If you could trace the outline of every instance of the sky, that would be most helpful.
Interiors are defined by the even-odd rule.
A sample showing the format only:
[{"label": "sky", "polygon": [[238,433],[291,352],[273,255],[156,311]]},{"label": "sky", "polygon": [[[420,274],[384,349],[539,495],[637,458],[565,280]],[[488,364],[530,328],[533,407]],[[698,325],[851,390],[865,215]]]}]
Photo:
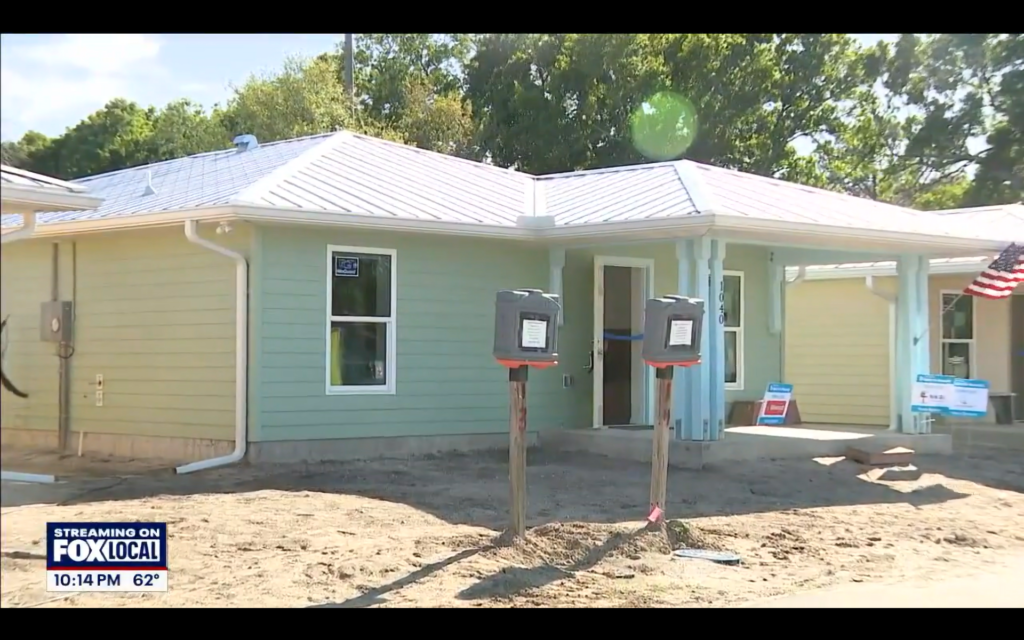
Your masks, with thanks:
[{"label": "sky", "polygon": [[[175,99],[188,97],[210,108],[214,103],[224,103],[230,94],[230,84],[242,84],[251,74],[277,70],[288,55],[313,56],[333,49],[343,36],[339,34],[44,34],[2,34],[0,38],[0,139],[16,140],[29,129],[55,137],[114,98],[121,97],[146,105],[162,106]],[[856,38],[866,44],[892,38],[895,34],[856,34]]]}]

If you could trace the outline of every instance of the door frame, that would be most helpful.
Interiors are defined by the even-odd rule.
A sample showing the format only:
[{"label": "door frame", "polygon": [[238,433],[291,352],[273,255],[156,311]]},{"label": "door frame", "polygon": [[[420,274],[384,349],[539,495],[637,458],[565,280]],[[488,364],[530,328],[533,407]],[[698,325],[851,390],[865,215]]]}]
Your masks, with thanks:
[{"label": "door frame", "polygon": [[[592,428],[597,429],[603,428],[604,365],[603,355],[604,347],[604,268],[610,266],[615,267],[638,268],[643,270],[644,291],[640,297],[643,302],[653,296],[655,260],[651,258],[642,258],[606,255],[594,255],[593,330],[591,345],[593,362],[592,377],[593,388],[592,409]],[[652,423],[654,414],[655,390],[653,367],[645,367],[645,374],[643,379],[645,403],[643,417],[644,423]]]},{"label": "door frame", "polygon": [[[1009,347],[1011,352],[1010,373],[1010,391],[1017,394],[1012,399],[1015,405],[1015,421],[1024,421],[1024,367],[1021,363],[1024,359],[1024,325],[1020,324],[1024,321],[1024,292],[1015,292],[1011,295]],[[1021,323],[1017,321],[1019,315]]]}]

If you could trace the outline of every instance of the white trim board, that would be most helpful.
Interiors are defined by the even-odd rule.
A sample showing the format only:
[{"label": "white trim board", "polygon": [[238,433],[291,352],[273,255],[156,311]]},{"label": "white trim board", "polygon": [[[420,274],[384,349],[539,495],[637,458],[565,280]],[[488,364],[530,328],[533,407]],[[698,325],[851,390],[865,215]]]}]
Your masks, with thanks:
[{"label": "white trim board", "polygon": [[[807,266],[804,280],[823,280],[857,278],[863,278],[867,276],[894,277],[898,275],[896,260],[872,263],[855,263]],[[931,260],[929,264],[929,275],[970,274],[978,274],[993,261],[994,256],[981,256],[979,257],[943,259]],[[785,272],[788,280],[798,273],[798,267],[786,267]]]},{"label": "white trim board", "polygon": [[[597,352],[599,345],[603,347],[604,315],[604,290],[603,273],[605,267],[611,266],[643,269],[645,273],[645,291],[641,299],[645,300],[655,294],[655,259],[602,255],[594,255],[594,277],[593,312],[594,325],[591,344],[594,354],[592,377],[593,392],[592,403],[592,428],[604,428],[603,421],[603,359]],[[643,414],[644,422],[653,423],[656,389],[654,367],[645,367],[644,394],[646,400]],[[598,273],[603,277],[598,280]]]}]

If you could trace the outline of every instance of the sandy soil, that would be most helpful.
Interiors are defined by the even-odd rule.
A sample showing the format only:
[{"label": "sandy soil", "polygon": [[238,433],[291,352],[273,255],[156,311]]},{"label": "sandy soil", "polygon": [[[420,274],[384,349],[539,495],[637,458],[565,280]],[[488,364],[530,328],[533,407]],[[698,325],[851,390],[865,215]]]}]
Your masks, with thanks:
[{"label": "sandy soil", "polygon": [[[507,461],[504,454],[490,453],[324,465],[239,468],[180,477],[148,468],[135,477],[98,478],[96,468],[129,473],[110,459],[94,467],[78,460],[79,478],[57,485],[4,484],[2,492],[2,606],[245,607],[344,606],[483,607],[504,606],[634,607],[727,605],[851,582],[875,583],[946,578],[999,566],[1024,550],[1024,467],[1021,454],[992,453],[963,457],[919,457],[915,464],[925,473],[917,480],[890,480],[846,460],[766,461],[694,472],[671,470],[668,513],[675,520],[668,534],[638,533],[649,495],[649,466],[604,458],[531,451],[528,474],[530,527],[526,541],[499,547],[494,542],[506,521]],[[45,521],[114,521],[134,519],[169,523],[170,590],[165,594],[49,594],[45,592]],[[734,551],[744,558],[739,567],[671,557],[669,547],[683,544]],[[37,458],[33,468],[17,467],[7,454],[3,462],[23,471],[47,471]]]}]

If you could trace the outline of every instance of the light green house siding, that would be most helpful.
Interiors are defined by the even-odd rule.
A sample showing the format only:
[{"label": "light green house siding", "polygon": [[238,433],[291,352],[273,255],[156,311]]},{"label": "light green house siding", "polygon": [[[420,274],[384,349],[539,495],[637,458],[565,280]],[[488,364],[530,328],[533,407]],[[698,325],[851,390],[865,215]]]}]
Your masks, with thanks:
[{"label": "light green house siding", "polygon": [[[253,300],[261,320],[253,332],[253,354],[261,365],[250,380],[251,410],[260,417],[250,422],[252,441],[271,441],[506,432],[508,427],[507,373],[492,358],[494,294],[498,289],[520,287],[550,289],[549,249],[523,243],[378,232],[309,230],[281,227],[263,227],[256,243],[257,262],[253,268]],[[326,394],[327,245],[392,249],[397,252],[396,395],[330,395]],[[593,328],[593,255],[654,257],[657,294],[676,292],[677,262],[672,244],[569,249],[563,274],[563,299],[566,321],[559,335],[559,367],[531,371],[528,400],[531,430],[588,427],[591,421],[592,377],[586,370]],[[760,398],[767,383],[781,379],[781,341],[768,332],[767,250],[759,247],[730,246],[725,268],[745,273],[745,389],[728,391],[728,401]],[[574,383],[567,389],[562,386],[562,374],[572,375]]]},{"label": "light green house siding", "polygon": [[[253,272],[259,283],[260,325],[255,335],[261,371],[249,383],[258,387],[259,424],[250,438],[259,441],[501,433],[508,430],[507,371],[492,358],[494,293],[501,288],[549,288],[548,250],[544,248],[516,242],[393,233],[277,227],[263,227],[258,244],[259,265]],[[396,250],[397,282],[396,331],[397,342],[396,395],[326,395],[327,257],[328,244]],[[567,425],[570,407],[559,369],[531,372],[528,402],[531,431]]]},{"label": "light green house siding", "polygon": [[[522,242],[393,233],[236,224],[230,234],[205,236],[250,258],[249,428],[252,442],[370,437],[504,433],[508,427],[507,371],[492,359],[494,294],[501,288],[550,288],[549,249]],[[181,228],[88,235],[59,241],[59,297],[76,301],[76,350],[71,359],[71,432],[232,440],[234,424],[235,266],[230,259],[187,242]],[[327,245],[385,248],[397,251],[396,390],[395,395],[330,395],[326,394]],[[593,255],[654,258],[657,295],[677,291],[674,246],[665,243],[567,250],[563,289],[566,323],[560,333],[560,365],[550,370],[532,370],[528,400],[531,430],[588,427],[591,420],[592,380],[586,369],[593,331]],[[39,304],[50,298],[52,241],[33,240],[6,245],[2,255],[3,316],[10,315],[5,372],[31,396],[25,401],[4,393],[1,415],[3,428],[57,430],[58,363],[54,345],[39,341]],[[725,268],[744,272],[745,387],[728,393],[728,400],[759,398],[766,384],[780,378],[781,339],[768,333],[767,249],[730,245]],[[104,375],[104,407],[95,406],[95,375]],[[572,375],[573,384],[563,389],[562,374]]]},{"label": "light green house siding", "polygon": [[[76,302],[75,350],[70,360],[70,429],[74,432],[232,440],[233,436],[235,360],[235,266],[231,260],[187,242],[182,228],[89,235],[59,241],[59,297]],[[51,241],[33,240],[5,245],[2,256],[3,314],[11,317],[5,372],[31,396],[25,401],[5,393],[2,404],[3,428],[58,430],[58,362],[55,345],[39,341],[40,303],[51,298]],[[237,224],[231,234],[209,237],[246,253],[252,240],[251,228]],[[104,376],[104,406],[96,407],[95,382],[97,373]]]}]

